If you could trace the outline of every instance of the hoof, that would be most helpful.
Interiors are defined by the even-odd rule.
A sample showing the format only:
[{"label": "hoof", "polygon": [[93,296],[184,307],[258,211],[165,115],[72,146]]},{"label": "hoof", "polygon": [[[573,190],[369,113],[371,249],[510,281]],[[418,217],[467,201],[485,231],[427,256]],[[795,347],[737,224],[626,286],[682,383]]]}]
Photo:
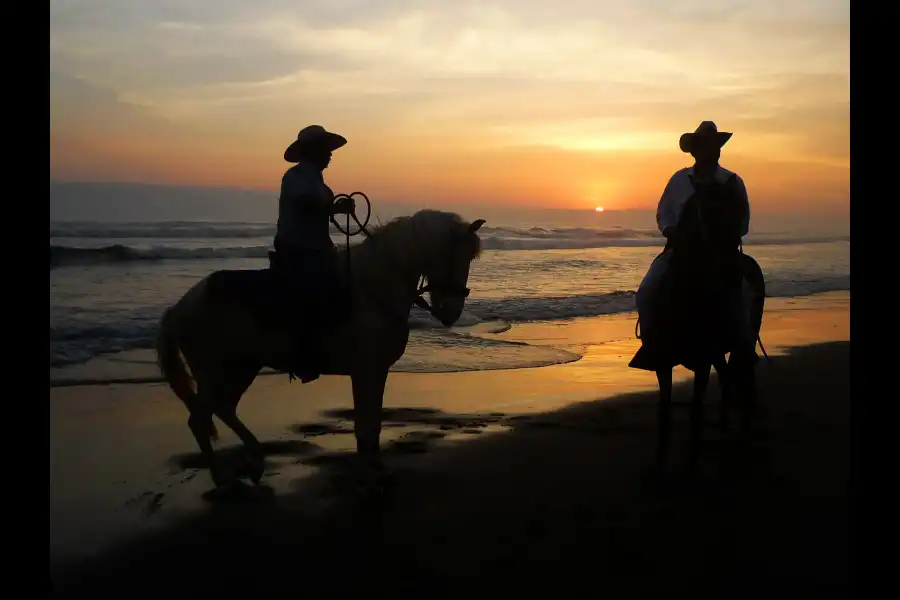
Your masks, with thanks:
[{"label": "hoof", "polygon": [[239,479],[235,479],[231,484],[214,488],[205,492],[202,496],[205,501],[215,504],[222,505],[242,505],[268,499],[273,496],[271,489],[264,486],[250,486],[246,484]]},{"label": "hoof", "polygon": [[248,466],[248,477],[255,485],[259,484],[265,472],[265,464],[263,460],[253,460]]},{"label": "hoof", "polygon": [[215,469],[211,471],[211,477],[216,488],[227,488],[232,486],[239,480],[231,474],[219,469]]},{"label": "hoof", "polygon": [[379,461],[366,461],[357,463],[346,475],[345,484],[351,489],[353,494],[365,497],[378,497],[385,493],[392,485],[394,481],[393,475],[387,471]]},{"label": "hoof", "polygon": [[387,492],[387,487],[381,482],[374,479],[357,479],[352,486],[351,490],[351,494],[359,499],[366,501],[378,501],[384,498]]},{"label": "hoof", "polygon": [[394,484],[396,480],[395,474],[389,470],[380,461],[365,468],[359,473],[359,478],[381,488],[385,488]]}]

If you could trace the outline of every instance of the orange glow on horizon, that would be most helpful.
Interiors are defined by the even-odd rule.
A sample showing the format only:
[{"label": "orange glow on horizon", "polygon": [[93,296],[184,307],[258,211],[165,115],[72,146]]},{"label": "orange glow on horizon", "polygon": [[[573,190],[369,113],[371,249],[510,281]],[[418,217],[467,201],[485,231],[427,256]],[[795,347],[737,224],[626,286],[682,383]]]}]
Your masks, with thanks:
[{"label": "orange glow on horizon", "polygon": [[[367,13],[361,4],[352,21],[316,18],[302,2],[275,14],[223,6],[213,21],[199,6],[103,13],[79,17],[51,3],[51,179],[63,181],[114,181],[277,190],[287,165],[281,155],[301,127],[315,122],[348,138],[348,144],[336,152],[324,178],[337,193],[363,189],[374,199],[422,204],[455,202],[608,211],[655,207],[671,174],[693,162],[678,147],[679,136],[708,118],[735,135],[722,150],[722,165],[742,175],[754,210],[816,210],[849,205],[849,8],[819,0],[773,11],[751,2],[737,19],[722,19],[711,0],[696,0],[677,14],[638,2],[621,10],[609,10],[610,0],[549,12],[541,0],[524,0],[464,14],[436,5],[391,16]],[[698,26],[705,26],[708,36],[692,36]]]}]

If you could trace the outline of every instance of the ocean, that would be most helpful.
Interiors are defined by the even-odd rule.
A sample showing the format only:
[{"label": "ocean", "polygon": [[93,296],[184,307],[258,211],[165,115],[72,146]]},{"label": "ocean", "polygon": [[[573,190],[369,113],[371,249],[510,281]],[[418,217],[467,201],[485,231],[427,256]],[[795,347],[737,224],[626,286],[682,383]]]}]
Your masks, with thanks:
[{"label": "ocean", "polygon": [[[84,369],[85,364],[104,360],[103,379],[111,381],[148,381],[156,377],[151,349],[160,314],[198,280],[216,269],[264,268],[274,231],[272,223],[179,221],[139,222],[58,221],[50,224],[50,370],[51,386],[96,382],[97,369]],[[460,323],[448,330],[415,307],[409,319],[412,330],[409,348],[394,370],[410,372],[436,372],[533,367],[577,360],[578,350],[567,346],[531,345],[477,334],[501,332],[524,322],[555,321],[633,311],[635,289],[664,242],[656,230],[589,224],[582,227],[549,223],[486,224],[480,231],[484,252],[473,264],[469,284],[472,292]],[[752,233],[745,241],[745,251],[756,258],[765,273],[769,297],[793,297],[850,289],[849,236],[816,236],[776,231]],[[344,244],[344,238],[335,231],[334,242]]]}]

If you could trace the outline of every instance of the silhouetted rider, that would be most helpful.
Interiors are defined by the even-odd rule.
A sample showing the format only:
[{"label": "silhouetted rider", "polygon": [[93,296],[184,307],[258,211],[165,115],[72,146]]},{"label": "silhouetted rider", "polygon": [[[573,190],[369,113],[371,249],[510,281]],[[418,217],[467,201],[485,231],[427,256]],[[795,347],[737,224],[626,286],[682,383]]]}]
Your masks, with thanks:
[{"label": "silhouetted rider", "polygon": [[[750,210],[748,196],[744,182],[738,175],[720,166],[719,161],[722,147],[733,135],[729,132],[719,132],[713,121],[703,121],[693,133],[686,133],[681,136],[679,144],[681,150],[692,155],[695,160],[694,165],[677,171],[670,179],[658,204],[656,219],[659,230],[667,239],[665,251],[656,258],[638,288],[636,300],[643,335],[653,331],[653,306],[661,287],[662,279],[668,268],[674,243],[680,233],[678,226],[685,205],[698,188],[711,183],[728,184],[742,208],[739,226],[733,241],[735,253],[741,238],[749,232]],[[737,334],[743,338],[749,335],[749,320],[739,281],[737,285],[729,286],[729,307],[733,312],[738,328]]]},{"label": "silhouetted rider", "polygon": [[324,182],[323,171],[330,163],[333,151],[346,145],[347,139],[316,124],[300,130],[296,140],[285,150],[284,159],[296,164],[287,170],[282,179],[277,227],[274,244],[277,255],[278,269],[287,292],[289,324],[292,340],[291,372],[297,374],[304,383],[315,379],[320,375],[319,348],[323,318],[338,287],[336,256],[336,249],[330,237],[330,221],[334,214],[352,212],[354,202],[347,198],[334,204],[334,193]]}]

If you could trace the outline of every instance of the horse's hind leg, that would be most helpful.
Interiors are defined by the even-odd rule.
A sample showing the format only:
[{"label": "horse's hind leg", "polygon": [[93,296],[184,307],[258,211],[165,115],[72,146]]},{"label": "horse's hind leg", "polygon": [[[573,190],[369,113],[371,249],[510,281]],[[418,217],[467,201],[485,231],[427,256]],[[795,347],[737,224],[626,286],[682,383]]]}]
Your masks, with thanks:
[{"label": "horse's hind leg", "polygon": [[720,430],[724,431],[728,429],[729,421],[730,411],[734,402],[734,388],[728,365],[724,355],[722,355],[713,362],[718,378],[721,396],[721,407],[719,423]]},{"label": "horse's hind leg", "polygon": [[703,417],[703,401],[708,387],[711,365],[707,365],[697,369],[694,373],[694,387],[691,405],[690,420],[690,442],[688,467],[691,474],[695,471],[699,456],[702,435]]},{"label": "horse's hind leg", "polygon": [[264,472],[264,451],[259,441],[254,435],[243,423],[236,414],[237,404],[255,379],[259,371],[258,365],[246,364],[248,365],[230,365],[226,375],[215,382],[215,386],[211,391],[215,396],[214,412],[219,419],[235,433],[246,447],[250,458],[250,478],[255,483],[259,482]]},{"label": "horse's hind leg", "polygon": [[[211,476],[216,487],[226,486],[234,482],[234,474],[227,471],[219,458],[212,449],[211,441],[215,438],[215,428],[213,422],[213,415],[217,415],[221,418],[222,413],[234,412],[234,405],[253,379],[246,380],[245,372],[233,369],[233,365],[215,364],[195,368],[195,377],[197,388],[196,399],[190,408],[189,426],[209,467]],[[236,379],[236,374],[243,375],[240,379]],[[240,388],[240,393],[233,392]]]},{"label": "horse's hind leg", "polygon": [[746,434],[749,429],[752,417],[756,415],[760,408],[756,400],[757,395],[755,375],[756,358],[754,347],[748,348],[749,344],[732,353],[728,366],[735,392],[735,398],[739,401],[741,412],[741,434]]},{"label": "horse's hind leg", "polygon": [[213,449],[211,444],[214,434],[214,426],[212,420],[213,411],[207,397],[200,392],[201,388],[198,382],[198,396],[195,402],[191,404],[188,425],[197,442],[203,456],[210,470],[211,476],[216,487],[221,487],[228,484],[230,479],[227,475]]},{"label": "horse's hind leg", "polygon": [[656,466],[660,471],[664,468],[667,461],[670,440],[671,420],[672,392],[672,369],[656,371],[660,392],[658,407],[658,434],[656,460]]}]

